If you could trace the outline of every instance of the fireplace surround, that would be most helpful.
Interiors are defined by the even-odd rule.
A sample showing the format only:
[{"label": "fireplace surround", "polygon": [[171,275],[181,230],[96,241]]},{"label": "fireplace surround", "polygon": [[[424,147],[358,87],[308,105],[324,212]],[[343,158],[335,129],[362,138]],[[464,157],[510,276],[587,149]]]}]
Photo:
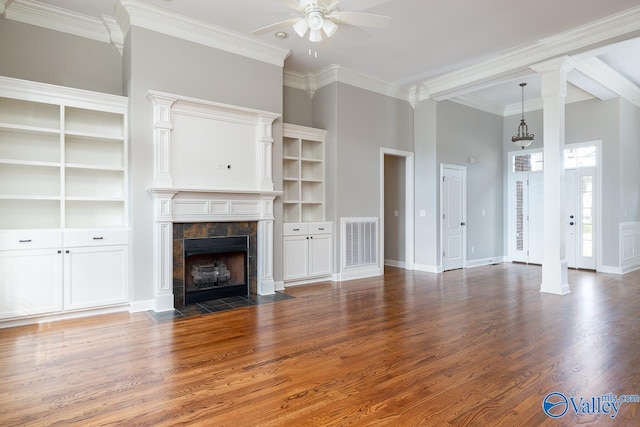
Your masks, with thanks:
[{"label": "fireplace surround", "polygon": [[[255,233],[255,242],[249,237],[249,291],[261,295],[275,294],[275,283],[273,277],[274,199],[283,193],[274,190],[272,171],[273,122],[281,115],[275,113],[149,90],[148,98],[153,105],[153,143],[154,153],[153,184],[149,191],[153,199],[153,252],[154,311],[159,312],[172,310],[183,302],[184,284],[175,283],[177,270],[185,266],[175,266],[174,234],[181,231],[187,238],[186,223],[195,229],[215,229],[233,223],[251,223]],[[255,268],[251,267],[251,251],[255,251]]]},{"label": "fireplace surround", "polygon": [[[173,285],[174,307],[180,307],[190,303],[195,302],[238,295],[245,296],[257,293],[257,221],[249,222],[235,222],[173,223]],[[240,283],[227,284],[213,283],[209,287],[206,282],[199,286],[193,283],[192,272],[194,264],[206,265],[215,264],[216,260],[224,263],[231,273],[231,281]]]}]

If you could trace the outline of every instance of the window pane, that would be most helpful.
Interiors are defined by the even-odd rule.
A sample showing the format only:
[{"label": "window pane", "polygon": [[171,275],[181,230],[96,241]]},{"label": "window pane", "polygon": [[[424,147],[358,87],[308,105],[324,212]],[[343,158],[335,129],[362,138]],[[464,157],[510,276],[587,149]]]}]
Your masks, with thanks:
[{"label": "window pane", "polygon": [[583,224],[582,229],[582,235],[583,241],[589,241],[593,240],[592,237],[592,225],[590,224]]},{"label": "window pane", "polygon": [[517,181],[516,184],[516,249],[519,251],[523,250],[523,181]]},{"label": "window pane", "polygon": [[592,257],[593,255],[593,245],[592,241],[583,241],[582,246],[582,256],[585,257]]},{"label": "window pane", "polygon": [[596,153],[596,147],[594,146],[588,146],[586,147],[581,147],[577,149],[577,157],[594,157],[595,159]]},{"label": "window pane", "polygon": [[594,157],[579,157],[577,161],[577,166],[580,167],[584,167],[595,166],[596,164],[596,158]]},{"label": "window pane", "polygon": [[592,176],[583,176],[582,179],[582,193],[590,193],[594,190],[592,190],[593,178]]},{"label": "window pane", "polygon": [[542,171],[544,166],[543,159],[543,154],[544,153],[541,152],[537,153],[533,153],[531,156],[531,171]]}]

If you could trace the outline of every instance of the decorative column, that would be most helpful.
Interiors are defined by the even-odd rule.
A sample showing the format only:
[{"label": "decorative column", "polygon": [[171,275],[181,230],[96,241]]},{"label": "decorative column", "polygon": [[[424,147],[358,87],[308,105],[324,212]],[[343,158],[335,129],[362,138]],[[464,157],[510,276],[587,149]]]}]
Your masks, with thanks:
[{"label": "decorative column", "polygon": [[541,292],[563,295],[570,293],[568,279],[568,270],[566,258],[565,209],[565,178],[564,159],[565,137],[565,101],[567,90],[567,74],[573,67],[571,59],[565,56],[534,65],[532,69],[541,75],[543,106],[543,140],[544,172],[544,232],[543,236],[544,250],[542,269],[542,277]]},{"label": "decorative column", "polygon": [[172,128],[171,117],[171,108],[178,98],[168,96],[151,91],[148,97],[153,103],[154,115],[154,186],[159,187],[173,187],[173,181],[171,163],[171,132]]},{"label": "decorative column", "polygon": [[159,312],[174,310],[173,279],[173,231],[172,208],[172,199],[178,191],[172,190],[153,190],[151,192],[154,197],[154,230],[153,234],[154,252],[153,260],[154,260],[153,276],[154,288],[154,311]]}]

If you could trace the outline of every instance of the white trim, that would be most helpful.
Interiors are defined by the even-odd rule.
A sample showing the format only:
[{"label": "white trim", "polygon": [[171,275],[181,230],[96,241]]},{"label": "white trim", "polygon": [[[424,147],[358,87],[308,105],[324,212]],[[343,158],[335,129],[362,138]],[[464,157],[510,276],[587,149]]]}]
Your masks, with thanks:
[{"label": "white trim", "polygon": [[623,222],[619,224],[620,260],[620,269],[622,275],[640,269],[640,222]]},{"label": "white trim", "polygon": [[285,289],[285,282],[283,281],[275,281],[275,291],[284,291]]},{"label": "white trim", "polygon": [[414,264],[414,270],[424,272],[437,274],[443,272],[442,267],[443,266],[437,266],[422,264]]},{"label": "white trim", "polygon": [[621,268],[617,266],[602,266],[600,270],[597,272],[601,273],[610,274],[622,275],[623,273]]},{"label": "white trim", "polygon": [[110,43],[110,36],[101,19],[78,13],[73,11],[31,0],[14,0],[6,5],[5,18],[41,27],[103,42]]},{"label": "white trim", "polygon": [[[440,175],[439,179],[440,191],[439,205],[440,205],[438,221],[440,225],[440,249],[438,255],[442,271],[444,271],[444,262],[442,254],[443,250],[444,234],[444,228],[442,220],[443,214],[443,185],[444,169],[452,169],[461,171],[463,174],[463,183],[462,196],[463,200],[462,211],[463,221],[466,225],[467,219],[467,170],[466,166],[452,164],[442,163],[440,165]],[[462,243],[463,263],[462,268],[467,268],[467,227],[465,224],[462,231]]]},{"label": "white trim", "polygon": [[467,263],[466,268],[472,268],[508,262],[506,256],[497,256],[495,257],[472,260],[468,260]]},{"label": "white trim", "polygon": [[640,108],[640,88],[612,68],[596,57],[593,57],[575,61],[574,68],[581,73],[593,80],[599,83],[612,92],[626,99]]},{"label": "white trim", "polygon": [[63,313],[47,315],[38,315],[30,317],[25,317],[9,319],[0,321],[0,329],[4,328],[35,324],[41,324],[56,321],[73,319],[99,315],[104,314],[109,314],[129,311],[129,304],[120,305],[102,308],[85,310],[63,312]]},{"label": "white trim", "polygon": [[138,0],[119,0],[116,5],[115,17],[123,34],[127,34],[131,26],[136,26],[225,51],[281,67],[285,66],[283,61],[291,54],[291,50],[280,48],[256,38],[215,26],[206,22],[169,11]]},{"label": "white trim", "polygon": [[384,265],[387,266],[400,268],[405,269],[407,269],[407,264],[403,261],[399,261],[395,260],[385,259],[384,261]]},{"label": "white trim", "polygon": [[405,259],[404,264],[406,269],[413,270],[413,266],[415,261],[414,226],[415,203],[414,186],[415,174],[414,170],[415,160],[415,156],[413,152],[380,147],[380,185],[379,189],[380,193],[380,234],[379,238],[380,246],[379,260],[384,260],[384,233],[385,221],[384,210],[385,206],[384,195],[385,180],[384,169],[384,161],[385,155],[390,155],[405,158],[405,164]]},{"label": "white trim", "polygon": [[391,83],[345,68],[345,67],[333,64],[326,67],[315,73],[308,73],[304,74],[289,70],[285,70],[284,81],[284,85],[293,88],[305,90],[312,96],[315,91],[330,84],[338,82],[349,85],[383,95],[395,98],[409,102],[411,99],[411,89],[406,87]]},{"label": "white trim", "polygon": [[373,266],[366,269],[358,269],[354,271],[346,271],[332,276],[330,280],[340,282],[344,281],[360,279],[372,277],[382,276],[384,273],[384,269]]},{"label": "white trim", "polygon": [[640,5],[621,12],[553,36],[533,42],[518,48],[509,50],[492,59],[447,73],[426,80],[421,84],[428,89],[421,93],[420,100],[430,98],[438,101],[451,98],[474,90],[480,87],[485,87],[502,79],[522,73],[529,66],[549,59],[585,49],[610,40],[632,34],[640,29]]},{"label": "white trim", "polygon": [[291,287],[322,282],[327,282],[332,281],[332,276],[320,276],[322,277],[317,277],[303,280],[283,282],[284,284],[283,290],[286,288]]},{"label": "white trim", "polygon": [[151,300],[147,300],[135,301],[131,302],[129,308],[129,312],[133,313],[153,310],[155,306],[155,300],[153,299],[149,299]]}]

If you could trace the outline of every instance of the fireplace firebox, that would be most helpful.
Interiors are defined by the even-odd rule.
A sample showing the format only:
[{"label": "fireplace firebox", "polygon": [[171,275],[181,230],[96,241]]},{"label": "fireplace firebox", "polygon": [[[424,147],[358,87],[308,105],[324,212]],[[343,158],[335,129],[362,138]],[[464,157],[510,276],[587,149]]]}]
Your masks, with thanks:
[{"label": "fireplace firebox", "polygon": [[233,296],[247,296],[249,292],[248,275],[249,236],[216,237],[184,239],[184,266],[185,300],[186,304]]}]

